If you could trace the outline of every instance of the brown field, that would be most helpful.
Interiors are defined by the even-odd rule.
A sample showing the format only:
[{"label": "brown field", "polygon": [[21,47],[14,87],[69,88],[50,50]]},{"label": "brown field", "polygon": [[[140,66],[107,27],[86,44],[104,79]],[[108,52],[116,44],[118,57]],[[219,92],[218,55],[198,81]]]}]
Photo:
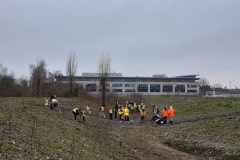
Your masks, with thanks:
[{"label": "brown field", "polygon": [[[130,119],[136,120],[134,125],[125,122],[121,122],[117,119],[109,120],[108,115],[105,119],[98,116],[98,112],[101,102],[96,98],[58,98],[62,111],[61,115],[56,109],[52,110],[48,110],[43,107],[43,98],[9,98],[1,98],[0,105],[0,159],[44,159],[61,160],[75,159],[120,160],[124,159],[129,160],[133,159],[150,160],[162,159],[167,160],[175,160],[221,159],[240,159],[240,99],[236,98],[213,98],[191,97],[141,97],[146,105],[147,114],[145,120],[141,122],[139,113],[134,113],[130,115]],[[150,122],[152,116],[151,107],[154,104],[161,107],[173,105],[175,109],[175,125],[157,125]],[[73,118],[72,111],[73,107],[85,108],[88,102],[92,110],[92,114],[86,117],[85,125],[80,118],[75,122]],[[123,103],[133,100],[139,102],[139,97],[126,97],[117,99]],[[108,106],[114,106],[115,98],[107,98]]]}]

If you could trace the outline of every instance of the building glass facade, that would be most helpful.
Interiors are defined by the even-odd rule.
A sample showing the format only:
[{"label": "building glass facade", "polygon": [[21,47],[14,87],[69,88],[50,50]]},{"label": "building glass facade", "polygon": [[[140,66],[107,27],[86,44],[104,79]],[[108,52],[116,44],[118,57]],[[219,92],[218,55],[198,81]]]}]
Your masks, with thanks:
[{"label": "building glass facade", "polygon": [[[151,77],[124,77],[119,73],[115,73],[117,74],[111,73],[107,80],[106,89],[107,92],[113,92],[117,94],[132,94],[137,93],[145,95],[199,95],[199,89],[198,80],[201,78],[197,78],[197,75],[191,75],[172,77],[166,77],[168,76],[160,77],[155,76]],[[101,87],[99,84],[99,73],[86,73],[81,76],[74,77],[74,81],[81,86],[86,91],[93,94],[97,94],[101,92]],[[65,76],[58,76],[55,77],[57,81],[66,82],[68,78]]]}]

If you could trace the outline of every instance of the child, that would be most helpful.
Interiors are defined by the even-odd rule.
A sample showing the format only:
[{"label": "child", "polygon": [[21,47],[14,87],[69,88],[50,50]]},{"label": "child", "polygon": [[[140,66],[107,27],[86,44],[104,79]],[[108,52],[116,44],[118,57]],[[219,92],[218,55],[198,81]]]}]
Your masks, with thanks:
[{"label": "child", "polygon": [[85,110],[84,112],[83,110],[81,115],[84,116],[82,118],[84,124],[85,122],[85,116],[86,118]]},{"label": "child", "polygon": [[45,98],[44,103],[45,108],[48,108],[49,106],[49,104],[47,98]]},{"label": "child", "polygon": [[86,111],[87,109],[87,114],[91,114],[91,111],[89,105],[87,103]]},{"label": "child", "polygon": [[141,120],[143,121],[145,117],[146,113],[144,109],[141,109],[140,112]]}]

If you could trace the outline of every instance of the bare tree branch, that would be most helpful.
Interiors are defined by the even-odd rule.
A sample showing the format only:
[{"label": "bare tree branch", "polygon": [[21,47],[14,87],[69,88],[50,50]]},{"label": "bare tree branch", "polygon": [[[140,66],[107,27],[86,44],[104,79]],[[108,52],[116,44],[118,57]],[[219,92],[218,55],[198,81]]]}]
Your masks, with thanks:
[{"label": "bare tree branch", "polygon": [[101,89],[102,99],[102,105],[105,106],[105,102],[106,96],[105,98],[106,88],[106,83],[108,78],[108,74],[111,72],[111,66],[110,68],[111,62],[109,55],[104,55],[100,58],[98,70],[100,82]]},{"label": "bare tree branch", "polygon": [[66,74],[68,76],[69,88],[69,95],[72,96],[73,94],[73,79],[76,74],[77,70],[77,66],[76,55],[73,53],[69,54],[69,55],[67,63]]},{"label": "bare tree branch", "polygon": [[45,60],[38,60],[36,64],[37,65],[30,65],[31,79],[31,88],[33,96],[36,96],[41,97],[44,91],[44,87],[47,76],[46,65]]}]

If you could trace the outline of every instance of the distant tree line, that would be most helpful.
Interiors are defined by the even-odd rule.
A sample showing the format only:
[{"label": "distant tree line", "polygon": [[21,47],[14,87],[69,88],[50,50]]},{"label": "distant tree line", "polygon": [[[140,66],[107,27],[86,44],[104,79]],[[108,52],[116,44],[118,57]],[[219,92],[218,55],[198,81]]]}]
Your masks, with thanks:
[{"label": "distant tree line", "polygon": [[30,72],[30,78],[25,77],[17,78],[16,79],[13,73],[8,73],[8,69],[0,63],[0,96],[4,96],[8,97],[12,96],[15,97],[26,96],[43,97],[47,97],[51,95],[66,96],[78,96],[79,92],[79,85],[75,84],[73,81],[73,77],[75,76],[76,72],[77,65],[76,62],[76,58],[74,54],[70,54],[67,63],[67,69],[66,74],[67,74],[69,78],[67,83],[59,82],[56,81],[55,77],[58,76],[63,76],[62,72],[60,71],[49,72],[46,67],[46,63],[45,60],[41,59],[36,62],[36,64],[32,64],[29,66]]},{"label": "distant tree line", "polygon": [[[51,72],[47,70],[45,60],[41,59],[37,60],[36,64],[32,64],[29,66],[30,72],[30,78],[22,77],[17,79],[14,77],[14,73],[8,73],[8,69],[0,63],[0,96],[23,96],[46,97],[53,95],[62,96],[66,97],[79,96],[79,94],[86,95],[86,94],[83,90],[83,86],[77,84],[74,78],[76,76],[77,68],[77,59],[75,53],[70,53],[66,65],[66,73],[67,79],[65,82],[57,81],[55,77],[63,76],[62,71],[55,71]],[[98,69],[102,103],[105,107],[106,93],[105,95],[106,89],[106,84],[108,79],[108,75],[111,71],[111,61],[109,55],[105,55],[100,58]],[[215,86],[210,86],[209,82],[206,78],[202,78],[198,81],[199,85],[199,89],[200,95],[206,95],[208,91],[212,91],[236,93],[240,93],[240,90],[236,88],[236,89],[232,90],[230,89],[224,88],[219,84],[215,84]]]}]

